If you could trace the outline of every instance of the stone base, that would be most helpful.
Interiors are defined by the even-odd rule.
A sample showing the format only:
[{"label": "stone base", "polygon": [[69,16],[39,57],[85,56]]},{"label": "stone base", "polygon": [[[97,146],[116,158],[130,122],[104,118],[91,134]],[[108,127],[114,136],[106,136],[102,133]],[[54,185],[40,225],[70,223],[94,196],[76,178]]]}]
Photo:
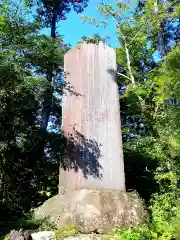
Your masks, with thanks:
[{"label": "stone base", "polygon": [[35,216],[39,218],[47,218],[57,226],[62,227],[73,225],[77,227],[80,232],[85,233],[107,233],[112,232],[114,228],[121,227],[126,227],[134,225],[146,221],[146,213],[144,209],[142,200],[134,193],[123,193],[116,191],[104,190],[100,190],[80,189],[65,195],[58,195],[48,200],[40,207],[35,211]]}]

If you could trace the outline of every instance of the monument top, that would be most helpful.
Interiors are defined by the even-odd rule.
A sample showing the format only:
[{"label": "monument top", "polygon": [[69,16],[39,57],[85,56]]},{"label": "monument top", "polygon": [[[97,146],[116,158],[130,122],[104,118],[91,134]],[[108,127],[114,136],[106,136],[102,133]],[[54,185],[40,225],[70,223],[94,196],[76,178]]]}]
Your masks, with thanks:
[{"label": "monument top", "polygon": [[102,41],[98,41],[97,43],[92,42],[88,42],[84,40],[79,42],[74,46],[76,47],[71,48],[65,55],[72,51],[72,50],[79,49],[84,46],[93,46],[100,47],[106,49],[113,49],[111,50],[115,51],[114,48],[113,48]]}]

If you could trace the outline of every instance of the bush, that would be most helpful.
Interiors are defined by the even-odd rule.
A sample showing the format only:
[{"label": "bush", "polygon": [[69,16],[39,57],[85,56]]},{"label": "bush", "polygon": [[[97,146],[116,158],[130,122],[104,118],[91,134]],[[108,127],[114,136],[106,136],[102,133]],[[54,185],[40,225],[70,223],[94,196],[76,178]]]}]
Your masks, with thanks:
[{"label": "bush", "polygon": [[149,221],[147,225],[138,225],[131,228],[125,229],[119,229],[116,231],[119,237],[123,240],[156,240],[154,239],[163,240],[170,240],[173,238],[177,239],[175,240],[180,240],[180,199],[175,191],[170,193],[166,193],[158,195],[157,196],[156,194],[151,202],[149,218]]}]

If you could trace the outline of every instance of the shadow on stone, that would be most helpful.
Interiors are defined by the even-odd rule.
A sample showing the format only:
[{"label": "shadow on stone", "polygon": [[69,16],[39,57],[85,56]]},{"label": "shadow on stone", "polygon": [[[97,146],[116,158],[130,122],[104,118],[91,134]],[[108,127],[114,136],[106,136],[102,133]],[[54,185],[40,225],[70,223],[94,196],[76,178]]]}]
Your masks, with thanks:
[{"label": "shadow on stone", "polygon": [[113,69],[107,69],[107,72],[112,76],[113,80],[117,83],[117,71],[116,71]]},{"label": "shadow on stone", "polygon": [[88,139],[80,133],[78,131],[74,131],[74,135],[69,133],[63,136],[64,149],[63,158],[61,162],[61,167],[66,171],[73,169],[76,173],[79,169],[80,170],[82,171],[85,178],[88,178],[88,176],[92,176],[93,178],[97,178],[101,179],[103,175],[99,172],[102,168],[99,162],[99,158],[101,157],[100,149],[98,144],[95,140],[89,139]]},{"label": "shadow on stone", "polygon": [[72,84],[68,82],[65,82],[63,85],[65,91],[67,91],[71,94],[76,96],[77,97],[83,97],[83,95],[75,91],[74,85],[73,87]]},{"label": "shadow on stone", "polygon": [[64,80],[62,84],[61,82],[61,86],[63,90],[63,94],[67,94],[65,93],[68,92],[72,95],[75,95],[77,97],[83,97],[83,96],[82,94],[77,92],[76,90],[75,92],[75,88],[70,82],[66,81],[67,76],[71,74],[70,73],[66,71],[65,73],[64,71]]}]

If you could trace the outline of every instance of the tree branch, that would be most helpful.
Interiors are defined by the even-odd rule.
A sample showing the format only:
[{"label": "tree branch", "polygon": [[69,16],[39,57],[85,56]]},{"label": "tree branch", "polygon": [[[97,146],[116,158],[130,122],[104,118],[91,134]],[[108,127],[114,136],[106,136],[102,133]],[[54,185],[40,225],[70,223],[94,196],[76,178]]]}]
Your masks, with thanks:
[{"label": "tree branch", "polygon": [[129,46],[134,40],[143,29],[143,26],[135,35],[128,45]]},{"label": "tree branch", "polygon": [[[135,80],[133,75],[131,66],[130,57],[128,46],[127,41],[126,43],[126,39],[123,33],[120,31],[120,33],[124,42],[126,57],[127,61],[127,65],[130,77],[131,78],[128,78],[134,86],[135,83]],[[114,17],[118,25],[120,25],[120,19],[118,18],[117,17],[115,14],[108,9],[105,10],[110,14],[110,15]]]},{"label": "tree branch", "polygon": [[123,37],[124,44],[126,55],[127,61],[127,65],[130,77],[132,84],[135,84],[135,80],[133,75],[131,66],[130,57],[128,46],[124,35],[122,33],[122,39]]},{"label": "tree branch", "polygon": [[117,72],[117,75],[121,76],[131,81],[131,79],[127,76],[121,73]]}]

